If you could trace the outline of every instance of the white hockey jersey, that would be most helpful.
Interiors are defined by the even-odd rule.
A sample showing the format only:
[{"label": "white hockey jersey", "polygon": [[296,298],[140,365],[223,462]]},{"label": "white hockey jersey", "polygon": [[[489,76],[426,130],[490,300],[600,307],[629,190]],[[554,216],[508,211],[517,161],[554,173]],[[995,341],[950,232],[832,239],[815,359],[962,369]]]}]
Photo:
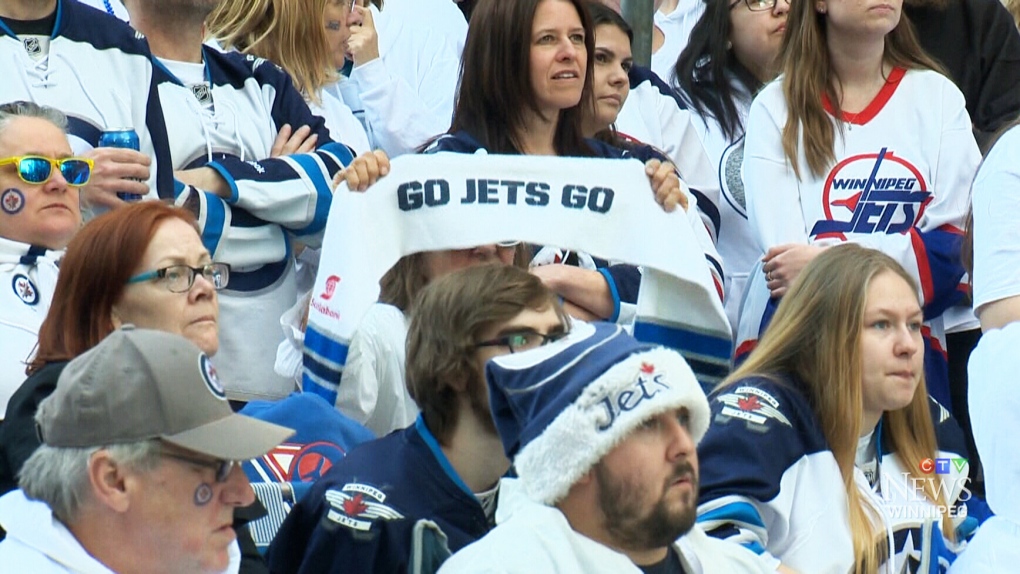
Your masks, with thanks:
[{"label": "white hockey jersey", "polygon": [[[349,148],[332,141],[321,117],[314,116],[283,70],[264,59],[233,52],[225,53],[203,46],[205,81],[187,84],[159,62],[154,75],[165,111],[174,168],[185,169],[207,166],[217,170],[233,192],[228,200],[178,184],[175,193],[178,204],[197,205],[201,239],[215,260],[232,264],[229,287],[220,293],[220,346],[217,359],[229,398],[239,400],[280,399],[294,390],[294,382],[276,374],[273,367],[278,345],[284,339],[277,322],[298,298],[291,244],[293,239],[314,247],[319,244],[332,198],[331,179],[352,158]],[[308,126],[318,135],[317,149],[314,153],[269,158],[275,137],[283,125]]]},{"label": "white hockey jersey", "polygon": [[172,197],[173,177],[162,107],[155,91],[151,55],[142,35],[120,20],[72,0],[57,0],[56,21],[46,52],[38,39],[28,36],[21,38],[0,21],[0,55],[6,79],[0,83],[0,102],[27,100],[59,109],[68,116],[68,138],[74,153],[81,154],[97,146],[100,135],[106,129],[133,128],[139,136],[140,150],[151,158],[149,186],[151,197]]},{"label": "white hockey jersey", "polygon": [[[959,259],[960,241],[970,199],[969,189],[980,159],[962,94],[950,80],[933,71],[895,68],[874,101],[859,113],[842,116],[843,135],[837,128],[834,165],[820,177],[811,174],[802,150],[798,158],[800,181],[783,153],[781,140],[787,114],[781,78],[766,86],[754,99],[748,118],[742,171],[750,223],[762,254],[773,246],[789,243],[828,245],[849,241],[882,251],[898,261],[919,285],[926,318],[932,328],[927,334],[926,370],[931,394],[942,404],[950,404],[945,368],[944,346],[939,341],[942,314],[962,300],[964,272]],[[761,330],[773,313],[776,301],[770,299],[763,272],[752,272],[738,330],[737,358],[753,349]]]},{"label": "white hockey jersey", "polygon": [[36,348],[39,329],[49,309],[58,274],[57,264],[64,251],[52,251],[39,247],[0,238],[0,339],[3,349],[3,357],[0,363],[0,420],[2,420],[10,398],[26,379],[25,369]]},{"label": "white hockey jersey", "polygon": [[[353,68],[349,82],[341,82],[339,86],[344,100],[362,121],[373,146],[382,149],[391,157],[413,152],[431,138],[447,131],[452,120],[460,63],[467,26],[462,15],[450,0],[389,0],[381,12],[373,5],[369,6],[377,28],[380,58]],[[433,18],[441,23],[432,25]]]},{"label": "white hockey jersey", "polygon": [[648,68],[633,66],[629,74],[630,92],[622,107],[615,123],[618,134],[622,137],[657,149],[674,163],[681,179],[686,183],[697,200],[698,209],[713,243],[717,240],[720,225],[719,216],[719,183],[712,163],[692,123],[692,114],[678,96]]},{"label": "white hockey jersey", "polygon": [[[749,273],[760,258],[761,254],[748,219],[741,169],[744,150],[744,133],[734,138],[726,137],[718,122],[713,117],[703,116],[692,110],[692,123],[705,148],[707,155],[714,166],[720,187],[718,251],[726,267],[725,286],[725,308],[735,335],[738,323],[739,311],[748,280]],[[744,126],[752,97],[734,80],[731,87],[736,93],[734,104]]]},{"label": "white hockey jersey", "polygon": [[[751,376],[710,396],[712,424],[698,448],[701,473],[698,520],[711,535],[736,541],[761,554],[768,554],[797,572],[845,573],[854,563],[845,488],[840,470],[822,432],[821,425],[795,379],[774,380]],[[881,572],[944,573],[964,544],[945,540],[940,529],[944,515],[926,497],[914,481],[931,480],[948,501],[950,517],[961,542],[971,533],[979,521],[987,517],[987,506],[969,491],[967,459],[962,433],[945,408],[929,401],[939,447],[928,478],[918,479],[907,473],[882,433],[882,423],[875,429],[879,472],[874,490],[861,470],[854,469],[858,489],[879,513],[894,560]]]}]

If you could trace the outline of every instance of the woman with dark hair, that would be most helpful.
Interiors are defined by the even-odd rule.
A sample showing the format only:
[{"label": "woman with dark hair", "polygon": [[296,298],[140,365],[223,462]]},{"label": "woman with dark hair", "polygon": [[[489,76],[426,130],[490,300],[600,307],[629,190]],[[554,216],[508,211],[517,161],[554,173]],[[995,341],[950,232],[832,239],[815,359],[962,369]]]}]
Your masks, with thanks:
[{"label": "woman with dark hair", "polygon": [[839,245],[820,254],[804,270],[780,305],[758,347],[711,395],[712,426],[698,447],[702,472],[698,514],[705,529],[773,557],[782,567],[805,573],[945,572],[987,508],[968,490],[966,456],[962,433],[947,411],[927,396],[923,366],[922,309],[913,278],[891,256],[856,245]]},{"label": "woman with dark hair", "polygon": [[596,0],[589,0],[588,5],[595,33],[595,44],[593,74],[593,112],[585,114],[583,131],[586,137],[596,137],[619,148],[624,142],[615,132],[615,122],[630,92],[629,74],[634,65],[631,47],[633,40],[633,30],[618,12]]},{"label": "woman with dark hair", "polygon": [[[470,154],[483,149],[490,153],[617,158],[636,158],[643,161],[658,202],[671,212],[680,203],[686,210],[687,200],[673,166],[647,147],[622,150],[586,137],[584,127],[585,116],[592,110],[595,43],[593,23],[584,0],[484,0],[475,7],[464,52],[459,94],[450,132],[428,145],[427,152],[450,151]],[[578,279],[573,273],[559,274],[565,267],[535,268],[548,286],[566,299],[566,308],[583,317],[618,318],[620,303],[635,303],[640,274],[632,265],[600,265],[591,258],[570,253],[544,254],[540,252],[535,261],[578,261],[600,272]]]},{"label": "woman with dark hair", "polygon": [[725,307],[732,326],[736,330],[740,305],[750,271],[760,256],[748,219],[740,170],[743,154],[744,130],[752,98],[777,72],[776,59],[786,26],[790,0],[706,0],[707,8],[693,30],[688,44],[675,63],[675,76],[679,93],[693,114],[692,122],[718,175],[720,190],[718,249],[727,269],[725,280]]},{"label": "woman with dark hair", "polygon": [[926,321],[926,371],[929,391],[941,404],[951,404],[943,333],[972,327],[977,322],[969,308],[961,306],[959,238],[967,210],[970,184],[980,159],[961,92],[920,48],[909,21],[901,16],[901,0],[793,0],[780,53],[782,76],[756,95],[748,116],[743,171],[749,219],[763,257],[761,273],[752,271],[738,329],[738,350],[750,349],[775,307],[775,300],[785,293],[805,265],[828,246],[849,241],[882,251],[897,260],[914,278],[921,291]]}]

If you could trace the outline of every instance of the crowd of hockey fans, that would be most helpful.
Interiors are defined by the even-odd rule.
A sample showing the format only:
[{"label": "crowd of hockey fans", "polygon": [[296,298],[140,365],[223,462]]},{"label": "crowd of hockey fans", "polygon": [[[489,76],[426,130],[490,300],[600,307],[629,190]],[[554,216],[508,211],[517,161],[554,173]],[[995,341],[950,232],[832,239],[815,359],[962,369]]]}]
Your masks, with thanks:
[{"label": "crowd of hockey fans", "polygon": [[[620,0],[0,0],[0,572],[107,574],[615,573],[1006,574],[1020,565],[1020,466],[1013,447],[1020,393],[1011,388],[1020,360],[1020,22],[1016,2],[993,0],[651,0],[651,22],[627,22]],[[651,27],[651,62],[642,66],[635,43]]]}]

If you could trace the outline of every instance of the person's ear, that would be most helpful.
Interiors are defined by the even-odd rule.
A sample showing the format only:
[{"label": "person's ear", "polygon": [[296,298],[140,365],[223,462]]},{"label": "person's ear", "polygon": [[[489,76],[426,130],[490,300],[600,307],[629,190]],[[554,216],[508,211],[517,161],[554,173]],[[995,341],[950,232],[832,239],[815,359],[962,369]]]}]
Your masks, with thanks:
[{"label": "person's ear", "polygon": [[817,2],[816,5],[816,11],[821,14],[825,14],[827,11],[827,5],[823,2]]},{"label": "person's ear", "polygon": [[127,475],[124,465],[117,463],[105,449],[100,449],[91,456],[88,463],[88,474],[93,494],[99,503],[118,513],[125,513],[130,506],[130,501],[128,484],[130,479]]}]

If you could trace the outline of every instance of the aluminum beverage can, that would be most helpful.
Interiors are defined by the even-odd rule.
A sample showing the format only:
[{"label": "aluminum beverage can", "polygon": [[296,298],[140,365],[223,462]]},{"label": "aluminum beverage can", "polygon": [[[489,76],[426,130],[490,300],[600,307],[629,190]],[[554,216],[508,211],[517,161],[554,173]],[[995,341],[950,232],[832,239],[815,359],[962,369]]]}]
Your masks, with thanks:
[{"label": "aluminum beverage can", "polygon": [[[140,152],[140,142],[138,134],[131,128],[117,128],[104,131],[100,136],[98,144],[99,147],[108,147],[130,149]],[[117,192],[117,196],[121,199],[129,202],[142,200],[142,195],[122,192]]]}]

